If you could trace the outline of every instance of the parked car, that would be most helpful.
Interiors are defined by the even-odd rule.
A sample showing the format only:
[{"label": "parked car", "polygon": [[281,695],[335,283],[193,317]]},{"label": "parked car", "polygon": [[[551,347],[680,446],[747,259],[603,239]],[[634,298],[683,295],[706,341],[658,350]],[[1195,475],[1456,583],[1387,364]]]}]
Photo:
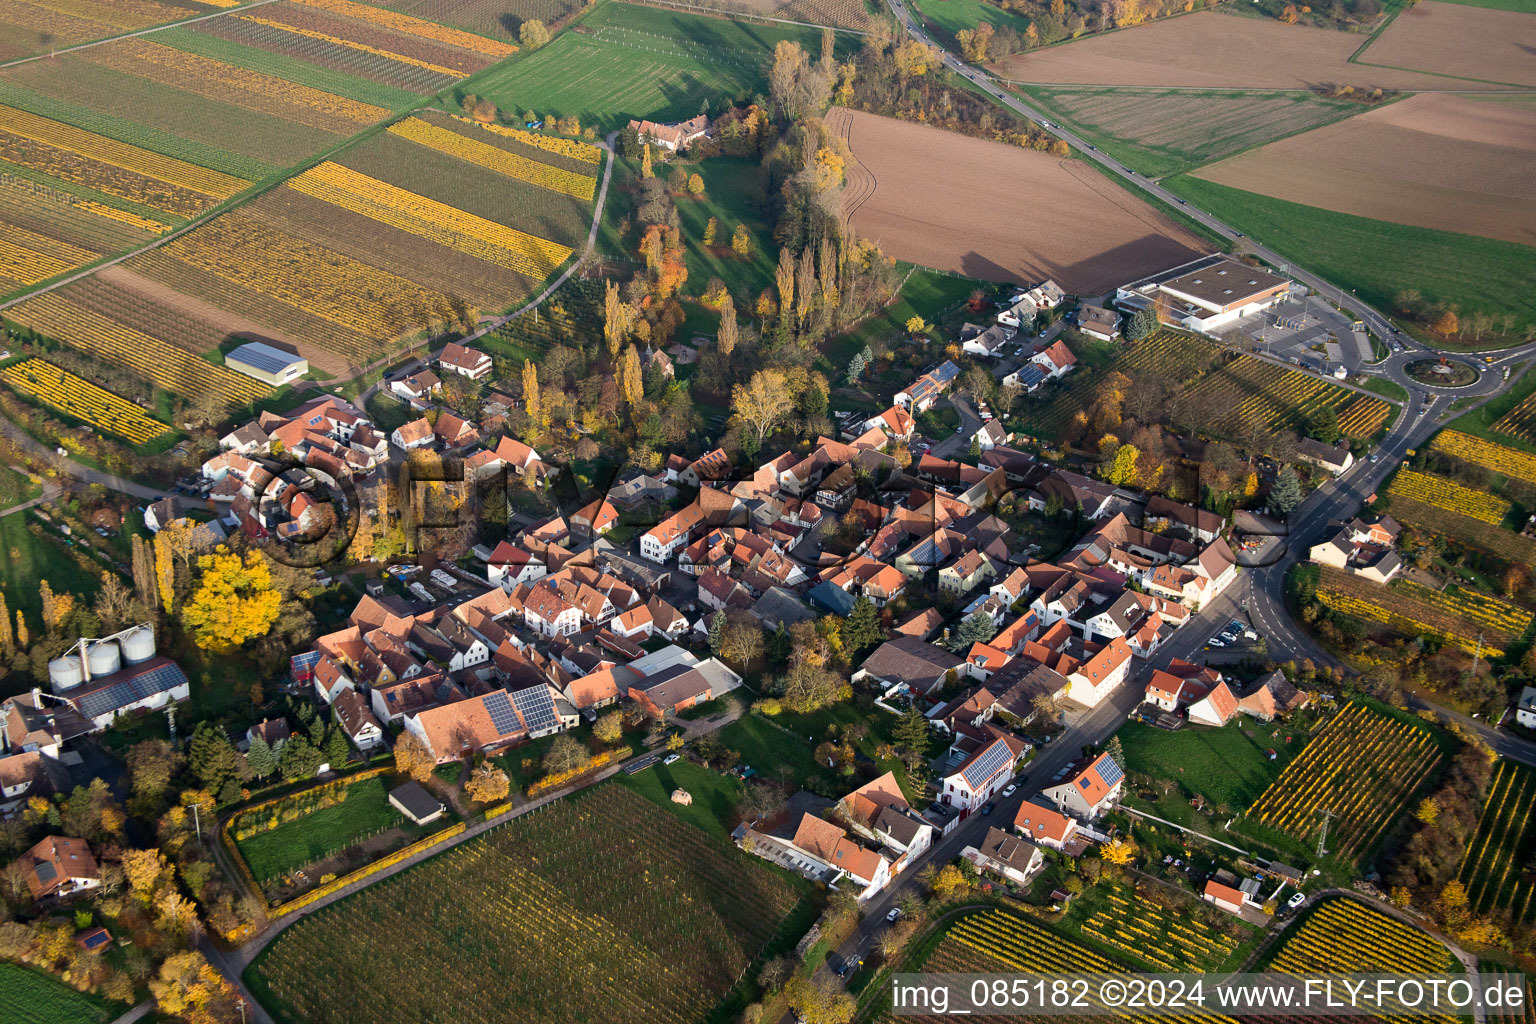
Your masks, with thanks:
[{"label": "parked car", "polygon": [[663,765],[669,765],[679,760],[680,756],[679,754],[674,752],[666,756],[663,760]]},{"label": "parked car", "polygon": [[887,923],[893,923],[901,917],[903,913],[901,907],[894,907],[886,916]]},{"label": "parked car", "polygon": [[1016,792],[1018,787],[1017,784],[1009,784],[1004,790],[1002,795],[1006,798],[1011,796]]},{"label": "parked car", "polygon": [[1208,646],[1213,647],[1224,647],[1225,643],[1215,636],[1208,641]]},{"label": "parked car", "polygon": [[990,815],[993,811],[996,805],[992,802],[987,802],[982,808],[981,813],[983,816]]},{"label": "parked car", "polygon": [[1293,910],[1299,907],[1305,902],[1306,898],[1305,893],[1297,891],[1288,901],[1287,906]]}]

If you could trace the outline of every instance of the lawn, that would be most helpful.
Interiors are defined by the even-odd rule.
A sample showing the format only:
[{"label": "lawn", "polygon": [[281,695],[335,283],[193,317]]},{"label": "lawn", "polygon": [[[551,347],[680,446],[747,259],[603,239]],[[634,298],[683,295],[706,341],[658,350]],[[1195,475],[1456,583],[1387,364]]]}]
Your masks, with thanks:
[{"label": "lawn", "polygon": [[762,777],[771,781],[802,784],[809,780],[830,778],[831,772],[817,762],[813,754],[814,745],[823,739],[818,734],[812,742],[754,712],[750,712],[716,732],[715,736],[725,747],[738,753],[742,764],[750,766]]},{"label": "lawn", "polygon": [[1402,225],[1323,210],[1236,189],[1182,174],[1164,182],[1173,192],[1336,284],[1356,290],[1361,298],[1381,308],[1391,309],[1397,292],[1416,288],[1426,301],[1457,304],[1464,317],[1472,311],[1496,313],[1509,309],[1521,319],[1505,341],[1514,345],[1522,325],[1536,320],[1536,296],[1527,285],[1536,277],[1536,248],[1480,237]]},{"label": "lawn", "polygon": [[33,520],[29,512],[21,512],[0,519],[0,587],[13,616],[18,608],[24,610],[34,630],[40,627],[41,605],[39,580],[47,580],[53,591],[73,593],[91,600],[100,584],[99,574],[87,573],[66,550],[64,538],[53,532],[44,524],[44,539],[35,538],[26,526]]},{"label": "lawn", "polygon": [[[508,111],[579,117],[583,125],[596,124],[604,132],[622,127],[631,117],[667,122],[693,117],[706,105],[715,113],[731,102],[744,101],[768,91],[767,74],[774,46],[783,39],[797,40],[812,57],[820,53],[819,30],[761,26],[614,2],[605,5],[537,51],[515,58],[475,79],[475,91]],[[855,50],[858,36],[839,35],[839,57]]]},{"label": "lawn", "polygon": [[388,802],[385,778],[376,776],[348,786],[346,799],[338,804],[316,810],[295,820],[237,842],[238,848],[255,878],[263,882],[324,858],[370,835],[404,822],[404,817]]},{"label": "lawn", "polygon": [[1409,395],[1406,389],[1392,380],[1379,377],[1367,377],[1361,386],[1374,393],[1395,401],[1404,402],[1408,401]]},{"label": "lawn", "polygon": [[[1283,739],[1296,730],[1240,718],[1219,729],[1188,726],[1176,731],[1163,730],[1137,721],[1128,722],[1117,733],[1125,753],[1128,773],[1149,775],[1158,780],[1171,780],[1176,787],[1153,804],[1157,814],[1183,824],[1189,817],[1188,798],[1198,792],[1209,802],[1239,812],[1251,805],[1280,772],[1287,760],[1305,742],[1305,735],[1297,735],[1288,748]],[[1277,760],[1269,761],[1266,749],[1276,749]],[[1182,807],[1183,817],[1175,813]]]},{"label": "lawn", "polygon": [[[688,294],[702,295],[711,278],[719,277],[731,291],[739,313],[750,314],[758,294],[773,282],[778,250],[774,241],[763,194],[758,163],[745,158],[717,157],[686,166],[687,172],[700,174],[706,189],[700,198],[684,193],[676,201],[686,246],[686,261],[689,271]],[[752,236],[752,253],[744,260],[731,250],[732,234],[738,224],[745,224]],[[710,217],[717,218],[715,244],[707,249],[701,242]]]},{"label": "lawn", "polygon": [[33,483],[29,477],[5,465],[0,465],[0,508],[8,507],[32,499],[41,493],[41,484]]},{"label": "lawn", "polygon": [[[701,766],[684,758],[669,765],[658,763],[652,767],[631,775],[614,776],[614,782],[669,810],[691,824],[727,841],[734,823],[733,812],[744,791],[744,784],[733,777]],[[692,805],[677,804],[671,800],[672,793],[680,787],[692,796]]]},{"label": "lawn", "polygon": [[118,1014],[112,1005],[96,997],[80,992],[49,976],[14,963],[0,962],[0,1019],[9,1024],[99,1024],[113,1019]]},{"label": "lawn", "polygon": [[612,1024],[676,1024],[707,1019],[758,957],[791,948],[802,930],[810,887],[657,806],[625,785],[596,786],[508,822],[296,922],[267,947],[245,975],[255,994],[278,1024],[346,1024],[360,1020],[437,1020],[479,1024],[516,1019],[561,1024],[600,1020]]},{"label": "lawn", "polygon": [[975,29],[983,20],[995,28],[1010,27],[1022,34],[1027,30],[1031,19],[979,0],[923,0],[922,6],[914,5],[926,23],[934,29],[943,42],[953,45],[958,50],[955,35],[960,30]]},{"label": "lawn", "polygon": [[986,283],[913,267],[907,270],[894,302],[863,321],[853,329],[829,343],[824,355],[832,371],[840,377],[855,354],[867,345],[877,340],[897,340],[906,335],[906,322],[915,315],[929,322],[936,320],[941,313],[958,305],[976,289],[989,287]]}]

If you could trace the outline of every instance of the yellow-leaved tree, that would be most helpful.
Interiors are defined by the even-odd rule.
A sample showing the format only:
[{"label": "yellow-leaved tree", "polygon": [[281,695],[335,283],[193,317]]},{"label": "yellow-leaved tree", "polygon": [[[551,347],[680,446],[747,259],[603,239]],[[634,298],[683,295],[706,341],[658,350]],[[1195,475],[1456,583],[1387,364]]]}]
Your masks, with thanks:
[{"label": "yellow-leaved tree", "polygon": [[213,553],[198,558],[199,578],[197,588],[183,610],[183,622],[201,649],[217,652],[229,651],[266,634],[278,616],[282,597],[273,587],[270,570],[265,555],[253,549],[242,557],[221,544]]},{"label": "yellow-leaved tree", "polygon": [[1110,864],[1121,865],[1129,864],[1134,857],[1137,851],[1135,843],[1129,840],[1116,839],[1104,845],[1101,852],[1102,859]]}]

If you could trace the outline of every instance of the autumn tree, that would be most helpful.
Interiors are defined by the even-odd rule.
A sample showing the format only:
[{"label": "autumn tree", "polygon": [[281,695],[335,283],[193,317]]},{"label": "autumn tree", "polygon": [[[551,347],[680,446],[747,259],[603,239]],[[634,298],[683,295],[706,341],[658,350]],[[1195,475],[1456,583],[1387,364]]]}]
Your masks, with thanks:
[{"label": "autumn tree", "polygon": [[631,344],[626,350],[618,381],[621,399],[632,408],[638,405],[643,398],[644,392],[643,372],[636,347]]},{"label": "autumn tree", "polygon": [[781,248],[778,262],[775,273],[775,281],[780,309],[787,315],[789,310],[793,307],[796,278],[796,267],[794,258],[787,246]]},{"label": "autumn tree", "polygon": [[431,776],[436,764],[436,759],[420,738],[413,733],[407,732],[401,736],[394,749],[394,760],[396,771],[406,775],[418,782],[424,782]]},{"label": "autumn tree", "polygon": [[737,420],[744,428],[755,443],[754,451],[760,450],[768,437],[789,418],[794,409],[793,396],[789,393],[785,372],[774,368],[766,368],[755,372],[748,383],[735,385],[732,392],[732,409]]},{"label": "autumn tree", "polygon": [[547,775],[563,775],[580,769],[589,759],[587,750],[575,737],[562,733],[555,738],[542,760],[542,767]]},{"label": "autumn tree", "polygon": [[719,655],[726,659],[744,667],[763,653],[765,643],[762,631],[756,620],[746,615],[729,615],[722,633]]},{"label": "autumn tree", "polygon": [[616,361],[622,344],[628,337],[631,326],[630,309],[621,297],[618,285],[611,280],[606,282],[605,302],[604,338],[610,359]]},{"label": "autumn tree", "polygon": [[139,742],[129,748],[125,757],[133,796],[149,802],[158,802],[168,788],[181,763],[181,755],[165,740],[153,739]]},{"label": "autumn tree", "polygon": [[643,150],[641,174],[642,179],[650,179],[655,177],[654,172],[650,142],[645,142]]},{"label": "autumn tree", "polygon": [[239,1018],[235,992],[221,974],[210,965],[201,953],[192,950],[167,956],[155,977],[149,980],[149,989],[159,1011],[169,1017],[177,1018],[190,1024],[231,1024]]},{"label": "autumn tree", "polygon": [[487,759],[477,765],[465,786],[465,792],[472,799],[479,802],[490,804],[506,799],[510,790],[510,781],[506,772]]},{"label": "autumn tree", "polygon": [[263,552],[252,549],[242,557],[221,544],[215,552],[198,558],[200,573],[198,587],[182,612],[183,622],[201,648],[215,652],[227,652],[267,633],[278,616],[283,596],[273,588],[270,568]]},{"label": "autumn tree", "polygon": [[955,35],[960,44],[965,60],[975,63],[984,63],[988,58],[988,52],[995,30],[990,23],[982,22],[973,30],[962,30]]},{"label": "autumn tree", "polygon": [[735,349],[739,335],[734,301],[727,291],[723,298],[720,310],[720,326],[717,336],[717,348],[723,356],[729,357]]},{"label": "autumn tree", "polygon": [[544,426],[546,422],[543,409],[536,365],[530,360],[525,359],[522,375],[522,379],[525,410],[530,420],[538,427]]},{"label": "autumn tree", "polygon": [[593,735],[606,746],[611,746],[621,742],[623,734],[623,714],[616,710],[605,713],[594,722],[593,729]]},{"label": "autumn tree", "polygon": [[1132,444],[1120,444],[1116,450],[1113,459],[1108,468],[1106,475],[1108,482],[1117,487],[1134,487],[1138,482],[1137,462],[1141,452]]},{"label": "autumn tree", "polygon": [[527,50],[535,50],[548,43],[551,37],[549,30],[543,22],[535,19],[531,19],[523,22],[519,29],[519,41],[522,47]]},{"label": "autumn tree", "polygon": [[731,242],[731,247],[734,254],[741,259],[750,258],[753,248],[751,235],[745,224],[738,224],[733,231]]},{"label": "autumn tree", "polygon": [[850,1024],[858,1006],[853,997],[841,989],[834,979],[827,977],[815,980],[797,972],[791,976],[784,989],[785,1000],[796,1013],[798,1019],[808,1024]]},{"label": "autumn tree", "polygon": [[1118,865],[1127,865],[1133,860],[1137,852],[1137,848],[1134,842],[1128,839],[1115,839],[1104,845],[1101,850],[1102,859],[1111,864]]},{"label": "autumn tree", "polygon": [[1447,308],[1435,322],[1431,328],[1434,332],[1443,336],[1449,336],[1457,334],[1461,328],[1456,311]]}]

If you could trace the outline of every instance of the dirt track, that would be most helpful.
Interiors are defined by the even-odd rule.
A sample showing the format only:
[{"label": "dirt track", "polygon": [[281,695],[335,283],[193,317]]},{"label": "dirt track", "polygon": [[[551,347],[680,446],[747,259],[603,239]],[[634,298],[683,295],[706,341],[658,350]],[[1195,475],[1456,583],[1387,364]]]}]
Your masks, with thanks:
[{"label": "dirt track", "polygon": [[1203,179],[1321,208],[1405,224],[1478,235],[1530,245],[1536,243],[1536,179],[1530,172],[1536,161],[1536,104],[1526,100],[1484,100],[1445,95],[1419,95],[1389,106],[1254,150],[1194,172]]},{"label": "dirt track", "polygon": [[844,208],[857,234],[879,241],[889,256],[986,280],[1033,283],[1052,277],[1070,292],[1096,296],[1139,276],[1189,260],[1209,249],[1200,239],[1117,186],[1083,163],[876,115],[833,108],[828,122],[849,140],[859,166],[850,175]]},{"label": "dirt track", "polygon": [[[1206,11],[1170,18],[1008,58],[994,66],[1001,76],[1016,81],[1044,84],[1094,84],[1155,87],[1297,89],[1336,84],[1404,90],[1462,88],[1503,89],[1498,85],[1483,86],[1437,75],[1348,63],[1348,58],[1364,41],[1363,35]],[[1405,65],[1402,59],[1386,60],[1374,53],[1404,21],[1401,17],[1363,58],[1372,62],[1456,73],[1447,62],[1437,60]],[[1458,6],[1463,11],[1485,14],[1507,14]],[[1409,47],[1416,61],[1422,54],[1416,42]],[[1536,73],[1536,64],[1526,55],[1527,70]],[[1513,15],[1536,23],[1536,15]],[[1425,2],[1426,7],[1449,6]]]}]

